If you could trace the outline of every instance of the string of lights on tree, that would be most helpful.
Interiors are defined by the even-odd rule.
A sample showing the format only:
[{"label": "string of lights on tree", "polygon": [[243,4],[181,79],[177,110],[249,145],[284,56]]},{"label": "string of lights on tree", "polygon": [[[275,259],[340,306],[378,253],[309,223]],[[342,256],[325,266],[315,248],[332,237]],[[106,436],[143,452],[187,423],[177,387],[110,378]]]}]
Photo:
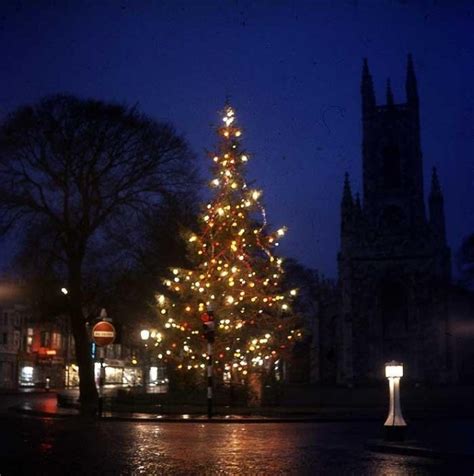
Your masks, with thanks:
[{"label": "string of lights on tree", "polygon": [[250,157],[241,147],[242,130],[237,123],[235,112],[229,105],[223,111],[222,126],[218,128],[219,139],[216,153],[211,155],[213,161],[211,186],[214,197],[205,207],[199,218],[199,233],[190,233],[186,236],[190,261],[195,264],[193,269],[172,269],[169,278],[164,281],[167,292],[156,297],[160,327],[155,333],[157,358],[176,363],[177,369],[188,370],[204,368],[206,359],[205,347],[200,316],[211,307],[216,319],[216,335],[214,354],[216,369],[226,375],[247,375],[252,367],[268,368],[291,348],[293,342],[302,335],[296,326],[297,319],[291,313],[291,303],[297,292],[296,288],[286,292],[281,292],[282,260],[272,252],[286,232],[284,227],[268,233],[266,214],[261,201],[262,191],[246,186],[244,168]]}]

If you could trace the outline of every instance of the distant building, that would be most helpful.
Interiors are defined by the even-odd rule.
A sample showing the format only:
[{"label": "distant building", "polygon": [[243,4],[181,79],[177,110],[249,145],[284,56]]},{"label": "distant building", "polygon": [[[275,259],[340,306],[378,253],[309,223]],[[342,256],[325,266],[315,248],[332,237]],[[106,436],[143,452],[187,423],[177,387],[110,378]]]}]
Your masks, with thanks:
[{"label": "distant building", "polygon": [[75,364],[75,356],[74,341],[70,331],[68,316],[61,315],[47,319],[39,319],[32,316],[24,323],[23,333],[24,341],[18,355],[19,366],[18,385],[24,387],[34,386],[39,387],[44,387],[47,381],[51,389],[71,385],[78,384],[78,370]]},{"label": "distant building", "polygon": [[[23,336],[22,330],[28,317],[28,308],[23,304],[12,301],[11,296],[1,296],[2,292],[0,290],[0,388],[7,389],[15,389],[18,384],[19,365],[18,354],[21,349]],[[0,286],[4,289],[7,285],[1,282]]]},{"label": "distant building", "polygon": [[338,317],[338,361],[337,380],[341,383],[366,383],[383,378],[384,363],[394,359],[404,362],[407,377],[416,381],[431,382],[445,382],[455,379],[449,311],[449,297],[451,278],[450,250],[446,242],[443,196],[437,173],[433,170],[427,215],[425,208],[422,156],[420,138],[419,97],[412,60],[409,56],[406,74],[406,102],[396,104],[388,81],[385,105],[377,105],[367,61],[364,61],[361,86],[362,100],[362,133],[363,197],[353,196],[348,176],[345,180],[341,208],[341,246],[338,258],[340,297],[340,311]]}]

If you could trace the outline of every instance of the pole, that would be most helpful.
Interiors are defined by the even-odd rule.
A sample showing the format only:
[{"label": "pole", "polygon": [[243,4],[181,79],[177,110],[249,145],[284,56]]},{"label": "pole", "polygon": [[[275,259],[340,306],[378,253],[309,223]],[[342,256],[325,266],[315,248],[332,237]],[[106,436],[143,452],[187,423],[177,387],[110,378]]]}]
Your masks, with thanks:
[{"label": "pole", "polygon": [[145,346],[142,350],[142,379],[143,391],[146,395],[147,392],[149,376],[149,349],[147,348],[147,344],[145,344]]},{"label": "pole", "polygon": [[99,385],[99,400],[98,409],[99,417],[102,417],[103,409],[104,388],[105,376],[104,357],[100,357],[100,364]]},{"label": "pole", "polygon": [[207,410],[208,418],[211,419],[212,417],[213,395],[213,364],[212,359],[213,359],[212,355],[213,347],[211,342],[208,342],[207,347],[207,406]]},{"label": "pole", "polygon": [[400,441],[404,439],[407,425],[403,416],[400,403],[400,377],[389,377],[390,404],[389,409],[389,413],[384,425],[385,431],[385,438],[390,441]]}]

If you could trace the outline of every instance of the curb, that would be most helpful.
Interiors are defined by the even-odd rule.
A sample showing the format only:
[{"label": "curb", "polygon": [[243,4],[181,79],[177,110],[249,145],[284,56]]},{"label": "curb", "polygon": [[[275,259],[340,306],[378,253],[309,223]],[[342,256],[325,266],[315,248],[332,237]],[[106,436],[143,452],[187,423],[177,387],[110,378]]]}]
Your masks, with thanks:
[{"label": "curb", "polygon": [[[216,415],[209,420],[205,414],[190,414],[183,418],[184,413],[170,414],[148,414],[137,412],[140,416],[135,416],[129,413],[111,413],[106,411],[103,416],[95,417],[99,421],[121,421],[130,422],[153,423],[161,422],[166,423],[239,423],[332,423],[355,422],[381,422],[381,417],[367,415],[363,416],[353,415],[323,415],[307,414],[304,416],[285,416],[281,415],[277,416],[253,415]],[[77,413],[48,412],[31,408],[23,408],[19,405],[8,408],[9,414],[16,413],[26,416],[60,419],[71,418],[83,418]],[[411,447],[387,443],[383,440],[374,440],[368,443],[374,451],[382,452],[411,451],[415,452],[419,450],[424,452],[425,448]],[[423,418],[415,418],[411,421],[421,421],[426,420]],[[426,449],[426,455],[432,450]]]},{"label": "curb", "polygon": [[[210,419],[205,415],[191,415],[184,417],[181,415],[172,416],[168,415],[151,415],[142,417],[123,415],[112,415],[105,412],[105,416],[96,417],[97,421],[112,422],[122,421],[127,422],[154,423],[215,423],[230,424],[261,423],[309,423],[322,422],[331,423],[355,421],[379,421],[379,418],[371,417],[358,417],[354,416],[350,417],[313,416],[303,417],[279,417],[227,415],[225,416],[217,415]],[[8,412],[33,417],[54,418],[59,419],[76,418],[80,418],[79,414],[71,414],[47,412],[33,409],[17,407],[11,407]]]},{"label": "curb", "polygon": [[79,415],[70,414],[45,412],[43,411],[18,407],[10,407],[8,410],[10,417],[12,413],[17,413],[21,415],[49,418],[56,418],[61,419],[75,417]]},{"label": "curb", "polygon": [[408,445],[384,442],[384,440],[369,440],[364,447],[370,451],[389,454],[395,454],[409,456],[422,457],[434,459],[471,461],[474,462],[474,454],[445,451],[439,449],[416,446],[416,442],[412,442],[413,445],[407,444]]},{"label": "curb", "polygon": [[281,417],[251,417],[229,416],[229,418],[221,416],[216,416],[210,419],[203,415],[203,416],[184,418],[156,415],[158,416],[145,418],[121,416],[108,416],[98,417],[102,421],[122,421],[148,423],[192,423],[233,424],[246,424],[275,423],[314,423],[318,422],[323,423],[341,423],[351,421],[373,421],[365,418],[356,419],[311,417],[307,418]]}]

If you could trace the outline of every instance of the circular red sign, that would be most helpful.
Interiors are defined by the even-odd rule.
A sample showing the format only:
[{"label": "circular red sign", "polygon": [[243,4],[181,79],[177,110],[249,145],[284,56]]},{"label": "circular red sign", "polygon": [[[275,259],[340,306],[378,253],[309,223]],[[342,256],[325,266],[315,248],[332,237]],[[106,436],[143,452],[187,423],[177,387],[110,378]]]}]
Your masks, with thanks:
[{"label": "circular red sign", "polygon": [[94,341],[97,346],[105,346],[113,343],[115,339],[116,333],[114,326],[110,322],[106,321],[101,321],[94,325],[92,332],[92,337]]}]

